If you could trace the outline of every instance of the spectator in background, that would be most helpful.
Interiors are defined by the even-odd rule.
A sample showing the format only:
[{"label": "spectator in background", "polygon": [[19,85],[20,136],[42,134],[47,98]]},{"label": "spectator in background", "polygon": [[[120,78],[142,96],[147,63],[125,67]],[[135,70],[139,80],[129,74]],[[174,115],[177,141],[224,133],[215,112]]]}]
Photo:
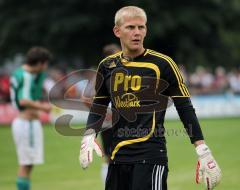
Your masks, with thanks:
[{"label": "spectator in background", "polygon": [[77,98],[81,100],[89,109],[90,107],[90,106],[92,102],[92,98],[94,97],[95,93],[94,87],[96,74],[95,72],[91,72],[88,70],[82,70],[79,77],[79,82],[74,86],[76,86],[77,94]]},{"label": "spectator in background", "polygon": [[215,70],[215,72],[213,84],[213,89],[214,93],[223,93],[227,90],[228,84],[228,80],[226,74],[226,72],[224,68],[220,66],[218,66]]},{"label": "spectator in background", "polygon": [[64,96],[66,98],[72,98],[72,99],[77,97],[77,90],[76,85],[73,85],[75,80],[76,81],[77,81],[79,76],[78,75],[77,73],[73,72],[71,72],[66,79],[65,85],[65,89]]},{"label": "spectator in background", "polygon": [[201,66],[198,66],[195,73],[193,73],[190,77],[190,83],[191,93],[194,94],[208,94],[212,92],[212,87],[214,79],[214,76],[205,68]]},{"label": "spectator in background", "polygon": [[[44,89],[45,89],[47,93],[49,93],[53,86],[59,81],[65,77],[66,73],[63,69],[57,68],[53,68],[48,71],[48,76],[44,82]],[[62,94],[65,93],[66,86],[65,84],[63,85],[58,85],[58,89],[55,89],[54,93],[55,91],[56,93],[52,95],[55,97],[51,97],[57,99],[62,98]]]},{"label": "spectator in background", "polygon": [[114,54],[120,51],[121,51],[121,49],[119,45],[112,43],[113,44],[108,44],[103,47],[103,53],[104,57]]},{"label": "spectator in background", "polygon": [[235,94],[236,94],[240,95],[240,67],[236,69],[231,72],[228,77],[230,88],[231,86],[231,91]]},{"label": "spectator in background", "polygon": [[10,98],[10,81],[9,76],[5,75],[7,74],[1,73],[0,74],[0,102],[9,102]]}]

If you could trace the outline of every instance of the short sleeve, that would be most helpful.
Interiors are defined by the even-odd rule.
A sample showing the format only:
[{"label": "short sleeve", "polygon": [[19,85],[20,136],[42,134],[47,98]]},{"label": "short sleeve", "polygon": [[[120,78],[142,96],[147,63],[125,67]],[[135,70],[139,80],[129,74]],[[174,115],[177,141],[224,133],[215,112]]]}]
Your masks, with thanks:
[{"label": "short sleeve", "polygon": [[13,106],[13,107],[18,108],[20,108],[18,98],[18,93],[19,89],[22,84],[22,80],[20,76],[18,75],[16,74],[18,73],[13,73],[10,78],[10,96],[11,102]]},{"label": "short sleeve", "polygon": [[19,83],[16,76],[12,75],[10,78],[10,87],[14,89],[17,89],[19,85]]}]

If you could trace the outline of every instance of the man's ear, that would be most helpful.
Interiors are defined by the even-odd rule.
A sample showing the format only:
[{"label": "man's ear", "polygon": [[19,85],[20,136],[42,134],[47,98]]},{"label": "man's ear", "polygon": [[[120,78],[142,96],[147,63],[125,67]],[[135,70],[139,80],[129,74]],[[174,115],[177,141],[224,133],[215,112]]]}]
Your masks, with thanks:
[{"label": "man's ear", "polygon": [[120,36],[120,28],[118,26],[114,26],[113,31],[115,36],[119,38]]}]

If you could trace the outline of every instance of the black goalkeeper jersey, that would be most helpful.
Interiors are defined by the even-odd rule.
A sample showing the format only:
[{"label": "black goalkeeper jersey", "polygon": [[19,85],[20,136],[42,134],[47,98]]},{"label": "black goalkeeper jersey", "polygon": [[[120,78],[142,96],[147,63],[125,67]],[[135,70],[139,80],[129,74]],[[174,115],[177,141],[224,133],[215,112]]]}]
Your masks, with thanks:
[{"label": "black goalkeeper jersey", "polygon": [[[93,114],[98,112],[98,115],[104,115],[108,104],[111,102],[113,114],[113,135],[111,149],[111,162],[118,163],[152,163],[167,164],[167,156],[166,141],[164,135],[164,120],[166,109],[169,103],[169,99],[179,99],[189,101],[190,96],[177,66],[171,58],[165,55],[152,50],[147,49],[143,54],[133,59],[124,58],[121,51],[104,59],[99,65],[96,80],[96,93],[88,120],[87,127],[92,127],[91,123],[95,123],[95,127],[99,129],[103,121],[103,117],[100,118]],[[193,141],[203,139],[200,128],[197,122],[197,137]],[[100,110],[96,111],[99,107],[99,105],[103,106]],[[186,107],[192,107],[191,105]]]}]

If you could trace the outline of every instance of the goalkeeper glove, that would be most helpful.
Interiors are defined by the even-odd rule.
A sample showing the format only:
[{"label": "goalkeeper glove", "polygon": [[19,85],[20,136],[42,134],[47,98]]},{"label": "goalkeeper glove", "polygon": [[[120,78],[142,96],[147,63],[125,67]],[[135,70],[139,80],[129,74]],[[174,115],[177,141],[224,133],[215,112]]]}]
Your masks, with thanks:
[{"label": "goalkeeper glove", "polygon": [[84,136],[81,142],[81,145],[79,158],[80,164],[83,169],[86,169],[88,166],[93,160],[93,150],[95,150],[98,156],[102,157],[103,155],[102,151],[96,140],[96,134],[94,133],[95,134],[91,134]]},{"label": "goalkeeper glove", "polygon": [[196,181],[198,184],[204,182],[205,186],[207,190],[211,190],[216,187],[219,183],[221,179],[221,170],[218,165],[211,153],[211,152],[206,144],[201,144],[196,147],[196,151],[199,157],[196,172]]}]

